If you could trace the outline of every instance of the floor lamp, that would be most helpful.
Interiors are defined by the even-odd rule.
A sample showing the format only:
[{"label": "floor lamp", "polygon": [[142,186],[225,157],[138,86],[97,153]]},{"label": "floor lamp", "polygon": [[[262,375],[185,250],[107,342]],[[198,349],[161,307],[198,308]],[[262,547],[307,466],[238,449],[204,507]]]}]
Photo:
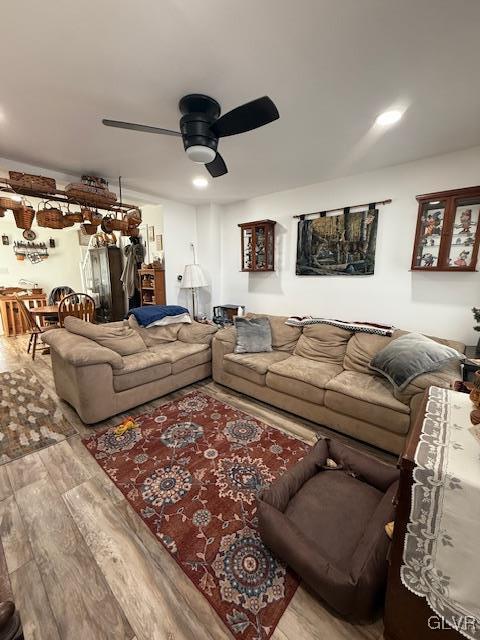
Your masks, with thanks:
[{"label": "floor lamp", "polygon": [[200,266],[196,264],[190,264],[185,266],[185,268],[181,284],[181,288],[187,289],[191,289],[192,297],[192,303],[193,319],[195,319],[196,313],[195,301],[196,289],[207,286],[209,285]]}]

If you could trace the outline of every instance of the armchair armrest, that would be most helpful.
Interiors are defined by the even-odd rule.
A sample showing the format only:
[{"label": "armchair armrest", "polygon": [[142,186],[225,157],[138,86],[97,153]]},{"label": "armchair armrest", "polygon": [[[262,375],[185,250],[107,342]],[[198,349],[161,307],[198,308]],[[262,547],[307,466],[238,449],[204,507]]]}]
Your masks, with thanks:
[{"label": "armchair armrest", "polygon": [[194,321],[189,324],[182,324],[178,334],[178,339],[186,343],[205,344],[209,344],[210,346],[214,334],[218,331],[218,327],[208,324],[201,323]]},{"label": "armchair armrest", "polygon": [[47,344],[59,354],[61,358],[73,365],[78,367],[97,364],[108,364],[114,369],[122,369],[124,366],[123,358],[119,354],[112,350],[102,346],[89,339],[69,332],[65,329],[53,329],[43,334],[41,338],[43,342]]}]

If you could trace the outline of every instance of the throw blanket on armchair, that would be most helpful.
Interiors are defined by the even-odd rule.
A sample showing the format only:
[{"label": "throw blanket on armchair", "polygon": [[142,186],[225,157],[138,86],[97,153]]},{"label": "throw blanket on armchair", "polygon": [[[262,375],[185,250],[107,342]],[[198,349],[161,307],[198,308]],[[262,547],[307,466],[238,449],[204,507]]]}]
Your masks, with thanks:
[{"label": "throw blanket on armchair", "polygon": [[177,316],[181,314],[189,313],[188,309],[181,306],[173,305],[150,305],[134,308],[129,310],[126,317],[128,318],[130,315],[134,315],[139,325],[146,327],[153,323],[168,316]]},{"label": "throw blanket on armchair", "polygon": [[381,324],[365,322],[350,322],[333,319],[317,318],[310,316],[292,316],[284,323],[287,325],[300,327],[318,324],[325,324],[341,328],[349,331],[360,332],[391,337],[395,327]]}]

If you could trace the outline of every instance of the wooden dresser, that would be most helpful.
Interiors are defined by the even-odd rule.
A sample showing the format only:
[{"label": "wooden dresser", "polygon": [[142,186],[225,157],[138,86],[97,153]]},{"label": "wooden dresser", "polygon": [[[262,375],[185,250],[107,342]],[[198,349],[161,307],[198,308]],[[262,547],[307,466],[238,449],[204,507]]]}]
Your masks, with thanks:
[{"label": "wooden dresser", "polygon": [[[0,315],[2,323],[4,335],[9,337],[19,335],[26,333],[27,328],[23,319],[19,312],[17,300],[14,295],[4,295],[0,294]],[[45,306],[47,301],[45,293],[40,294],[24,295],[20,296],[28,308],[34,308],[40,306]]]},{"label": "wooden dresser", "polygon": [[384,640],[460,640],[464,637],[458,632],[447,626],[441,629],[434,628],[439,618],[430,607],[425,598],[416,595],[408,590],[401,581],[400,572],[402,564],[406,529],[409,521],[412,495],[413,473],[415,466],[415,454],[422,428],[428,396],[428,388],[424,397],[423,403],[413,427],[409,435],[404,451],[399,460],[400,479],[393,540],[391,549],[384,619],[385,628],[384,635]]}]

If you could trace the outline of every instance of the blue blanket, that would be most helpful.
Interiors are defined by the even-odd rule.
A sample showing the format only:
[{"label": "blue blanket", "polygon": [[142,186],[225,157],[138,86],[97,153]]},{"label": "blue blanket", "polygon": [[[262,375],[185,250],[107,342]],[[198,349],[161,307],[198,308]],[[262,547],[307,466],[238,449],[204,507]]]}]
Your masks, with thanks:
[{"label": "blue blanket", "polygon": [[168,316],[175,316],[184,313],[189,313],[188,309],[181,306],[173,305],[149,305],[130,309],[127,314],[127,318],[133,314],[137,320],[138,324],[145,327],[156,321]]}]

